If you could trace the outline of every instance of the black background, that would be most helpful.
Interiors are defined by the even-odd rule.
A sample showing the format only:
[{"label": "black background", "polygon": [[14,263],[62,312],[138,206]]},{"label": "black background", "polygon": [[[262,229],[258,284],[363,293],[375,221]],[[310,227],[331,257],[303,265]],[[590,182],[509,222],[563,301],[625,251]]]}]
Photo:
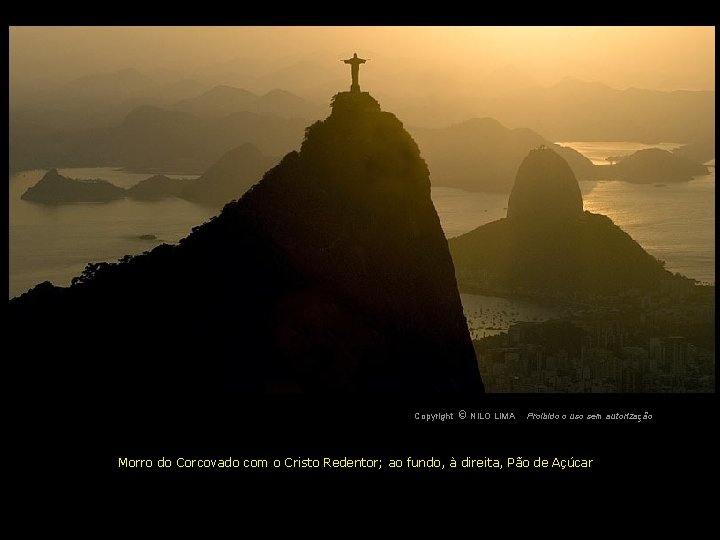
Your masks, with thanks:
[{"label": "black background", "polygon": [[[87,481],[97,490],[136,487],[145,482],[174,486],[200,480],[248,484],[273,480],[409,481],[500,482],[527,480],[567,481],[639,489],[660,484],[695,486],[716,475],[715,394],[695,395],[544,395],[494,394],[475,398],[417,397],[390,398],[381,396],[249,397],[197,402],[189,395],[176,402],[159,403],[129,395],[110,406],[71,398],[41,409],[28,424],[28,453],[36,470],[60,483]],[[383,460],[383,469],[351,468],[274,468],[272,460],[289,458],[362,458]],[[271,466],[264,469],[178,468],[174,461],[180,457],[191,459],[267,459]],[[532,468],[536,457],[594,459],[590,469]],[[567,414],[602,414],[602,420],[548,421],[526,420],[527,412]],[[447,467],[451,456],[458,461],[488,457],[502,460],[504,469]],[[516,421],[458,419],[459,410],[478,413],[514,413]],[[444,470],[407,467],[407,459],[440,459],[445,465]],[[118,458],[153,459],[152,469],[118,467]],[[606,416],[613,413],[652,414],[650,421],[606,420]],[[453,412],[453,420],[429,422],[415,419],[415,414]],[[531,460],[531,468],[517,469],[504,466],[507,457],[521,457]],[[157,460],[164,457],[173,461],[171,468],[157,468]],[[403,460],[402,469],[388,468],[389,459]]]}]

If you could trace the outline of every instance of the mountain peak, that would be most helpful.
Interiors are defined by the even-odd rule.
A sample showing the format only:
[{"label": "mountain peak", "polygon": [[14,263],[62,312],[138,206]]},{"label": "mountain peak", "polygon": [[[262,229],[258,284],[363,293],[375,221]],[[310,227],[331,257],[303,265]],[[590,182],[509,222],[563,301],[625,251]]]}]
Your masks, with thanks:
[{"label": "mountain peak", "polygon": [[369,92],[341,92],[334,95],[331,101],[332,114],[355,113],[375,111],[380,112],[381,108],[379,102],[372,97]]},{"label": "mountain peak", "polygon": [[549,148],[542,146],[528,153],[520,166],[509,202],[507,218],[485,224],[470,232],[449,241],[460,286],[492,293],[499,291],[567,298],[576,296],[616,294],[633,289],[651,290],[672,276],[660,263],[606,216],[583,211],[582,196],[577,182],[566,161]]},{"label": "mountain peak", "polygon": [[583,212],[583,204],[582,195],[576,177],[565,160],[544,144],[528,153],[519,167],[511,194],[509,199],[507,217],[517,219],[531,219],[554,220],[580,217]]},{"label": "mountain peak", "polygon": [[[127,334],[124,350],[137,350],[139,354],[117,356],[126,378],[112,360],[104,363],[101,378],[119,392],[148,388],[153,396],[232,394],[240,390],[273,392],[284,389],[308,392],[333,390],[385,392],[482,391],[483,387],[458,290],[448,246],[430,196],[430,175],[418,147],[400,121],[367,93],[343,92],[334,96],[332,115],[311,125],[299,151],[290,152],[238,200],[227,204],[219,215],[195,229],[176,246],[160,245],[152,251],[117,263],[92,265],[60,296],[55,289],[33,291],[11,301],[13,332],[44,333],[46,346],[58,355],[71,343],[76,357],[94,367],[99,343],[107,343],[127,314],[120,307],[131,309],[137,328],[152,328],[157,335],[175,337],[148,341],[145,333]],[[74,333],[80,313],[89,319],[79,351],[75,340],[59,339]],[[60,324],[38,324],[38,314],[64,313]],[[241,147],[229,155],[253,153],[252,147]],[[89,318],[85,314],[103,311],[108,316]],[[143,366],[143,379],[134,376],[136,366]]]}]

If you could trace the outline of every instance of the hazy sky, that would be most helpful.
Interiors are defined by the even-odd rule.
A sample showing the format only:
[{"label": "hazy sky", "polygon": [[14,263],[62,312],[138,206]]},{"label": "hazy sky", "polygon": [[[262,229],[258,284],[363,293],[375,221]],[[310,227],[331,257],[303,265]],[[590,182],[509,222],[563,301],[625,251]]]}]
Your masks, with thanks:
[{"label": "hazy sky", "polygon": [[49,77],[68,80],[82,75],[133,67],[141,70],[164,69],[188,71],[240,57],[286,62],[307,59],[332,61],[356,52],[382,62],[392,69],[417,68],[431,72],[452,69],[461,74],[465,69],[474,73],[512,67],[541,84],[551,84],[567,77],[601,81],[619,88],[631,86],[662,89],[714,89],[714,27],[11,27],[9,31],[11,82],[20,82]]}]

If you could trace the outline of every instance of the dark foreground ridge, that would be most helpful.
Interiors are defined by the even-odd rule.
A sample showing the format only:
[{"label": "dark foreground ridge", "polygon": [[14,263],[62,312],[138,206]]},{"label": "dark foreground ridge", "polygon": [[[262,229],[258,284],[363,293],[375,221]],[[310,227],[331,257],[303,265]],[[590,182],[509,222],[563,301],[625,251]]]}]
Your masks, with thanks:
[{"label": "dark foreground ridge", "polygon": [[461,289],[562,298],[587,298],[596,295],[611,295],[630,290],[653,290],[668,280],[691,281],[664,270],[663,265],[606,216],[583,211],[582,197],[576,178],[565,160],[549,148],[541,147],[530,152],[519,168],[513,189],[509,197],[507,217],[485,225],[449,241]]},{"label": "dark foreground ridge", "polygon": [[46,282],[10,302],[11,335],[26,345],[33,344],[33,360],[44,374],[64,385],[67,380],[128,396],[144,391],[158,395],[208,395],[228,390],[302,392],[336,390],[407,392],[482,391],[483,387],[462,308],[448,247],[431,200],[428,170],[414,141],[393,114],[383,111],[370,94],[345,92],[334,96],[332,115],[308,128],[300,151],[289,153],[239,200],[226,205],[221,213],[174,246],[162,245],[148,253],[112,264],[89,265],[69,288],[58,288]]}]

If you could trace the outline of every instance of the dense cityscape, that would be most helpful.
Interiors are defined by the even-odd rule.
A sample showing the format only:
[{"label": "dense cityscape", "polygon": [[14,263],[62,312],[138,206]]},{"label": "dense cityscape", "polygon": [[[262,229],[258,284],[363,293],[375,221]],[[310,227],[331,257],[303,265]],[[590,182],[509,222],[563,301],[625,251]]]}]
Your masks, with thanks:
[{"label": "dense cityscape", "polygon": [[632,292],[614,297],[606,297],[593,308],[579,308],[566,318],[542,322],[518,322],[510,326],[508,332],[474,341],[482,377],[488,392],[591,392],[596,393],[619,392],[651,392],[656,393],[715,392],[714,311],[714,287],[673,281],[662,291],[650,294]]}]

